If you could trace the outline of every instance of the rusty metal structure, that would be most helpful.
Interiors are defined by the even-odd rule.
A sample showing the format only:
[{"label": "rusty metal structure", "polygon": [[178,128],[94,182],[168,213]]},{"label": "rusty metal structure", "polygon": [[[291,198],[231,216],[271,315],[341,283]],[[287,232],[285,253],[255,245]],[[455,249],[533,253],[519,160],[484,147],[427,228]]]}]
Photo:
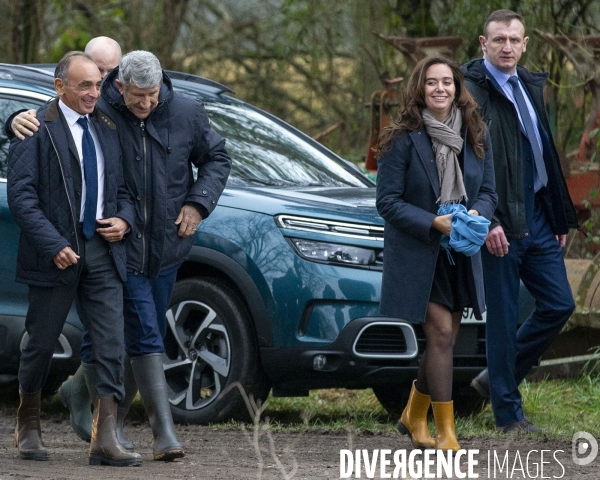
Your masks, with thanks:
[{"label": "rusty metal structure", "polygon": [[449,36],[414,38],[399,36],[390,36],[376,33],[375,35],[382,39],[402,53],[410,69],[412,69],[416,64],[421,59],[434,54],[443,55],[449,58],[454,58],[458,49],[462,43],[461,37]]},{"label": "rusty metal structure", "polygon": [[572,198],[576,206],[581,210],[586,210],[590,208],[600,208],[600,195],[596,196],[591,193],[600,189],[600,165],[596,162],[590,164],[599,136],[592,138],[589,134],[594,130],[600,128],[600,35],[582,36],[568,36],[553,34],[534,29],[534,33],[550,45],[563,53],[572,65],[574,70],[592,97],[592,106],[580,142],[578,151],[572,159],[568,159],[567,183]]},{"label": "rusty metal structure", "polygon": [[380,132],[390,124],[392,120],[392,109],[399,104],[396,98],[397,84],[403,80],[403,77],[389,78],[389,73],[382,74],[381,80],[383,85],[383,89],[374,93],[371,98],[371,102],[366,105],[370,110],[370,118],[369,143],[367,155],[365,162],[365,167],[368,171],[373,172],[377,170],[377,164],[373,150],[377,143]]}]

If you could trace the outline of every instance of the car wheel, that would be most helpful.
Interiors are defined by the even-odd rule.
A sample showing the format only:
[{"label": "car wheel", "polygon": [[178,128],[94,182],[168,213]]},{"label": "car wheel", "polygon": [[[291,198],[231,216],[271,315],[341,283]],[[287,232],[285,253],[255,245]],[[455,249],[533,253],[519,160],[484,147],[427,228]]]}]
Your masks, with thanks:
[{"label": "car wheel", "polygon": [[250,415],[239,386],[248,396],[252,395],[255,401],[264,401],[270,390],[270,386],[260,363],[259,352],[255,333],[247,310],[237,294],[224,283],[212,279],[192,278],[176,283],[170,307],[167,313],[167,333],[165,340],[164,370],[168,386],[170,403],[175,422],[186,424],[205,424],[234,419],[248,419]]},{"label": "car wheel", "polygon": [[[402,387],[396,386],[390,387],[380,386],[373,388],[375,396],[383,407],[391,416],[399,418],[408,400],[410,392],[410,386]],[[463,416],[467,416],[475,412],[480,411],[485,404],[485,400],[481,397],[470,387],[468,383],[460,382],[454,382],[453,387],[453,392],[454,410],[456,414]]]},{"label": "car wheel", "polygon": [[410,392],[410,383],[407,387],[395,386],[383,386],[373,387],[373,391],[377,399],[390,416],[399,418],[406,403]]}]

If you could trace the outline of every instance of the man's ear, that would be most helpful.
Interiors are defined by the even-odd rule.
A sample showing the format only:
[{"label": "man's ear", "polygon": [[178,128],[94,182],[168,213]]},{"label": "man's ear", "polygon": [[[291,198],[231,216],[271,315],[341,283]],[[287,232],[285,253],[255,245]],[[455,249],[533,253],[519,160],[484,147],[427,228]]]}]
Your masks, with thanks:
[{"label": "man's ear", "polygon": [[55,78],[54,80],[54,84],[55,90],[59,96],[62,96],[64,93],[65,87],[65,83],[59,78]]},{"label": "man's ear", "polygon": [[485,45],[486,39],[487,38],[482,35],[480,35],[479,38],[479,40],[483,54],[484,52],[485,54],[487,49]]},{"label": "man's ear", "polygon": [[122,82],[119,81],[121,80],[116,79],[115,81],[118,88],[120,94],[123,95],[124,89]]}]

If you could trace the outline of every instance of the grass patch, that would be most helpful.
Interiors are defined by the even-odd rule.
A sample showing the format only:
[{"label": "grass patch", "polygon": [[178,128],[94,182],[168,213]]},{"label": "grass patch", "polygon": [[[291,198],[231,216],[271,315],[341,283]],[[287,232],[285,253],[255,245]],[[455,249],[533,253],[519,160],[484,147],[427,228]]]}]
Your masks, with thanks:
[{"label": "grass patch", "polygon": [[[357,434],[374,434],[395,435],[397,418],[391,416],[383,409],[370,389],[362,390],[331,389],[312,391],[308,397],[294,397],[276,398],[269,395],[262,419],[268,419],[272,431],[344,433],[350,431]],[[587,431],[596,437],[600,437],[600,375],[595,372],[575,379],[559,380],[548,380],[532,383],[526,381],[520,386],[525,414],[533,423],[546,429],[545,437],[560,440],[570,440],[575,431]],[[481,410],[455,418],[458,438],[469,438],[483,436],[495,437],[501,435],[496,433],[491,406],[487,403]],[[68,412],[56,394],[43,400],[42,411],[48,415],[59,415],[68,418]],[[139,422],[148,420],[138,395],[132,406],[128,421]],[[10,399],[0,397],[0,411],[4,410],[5,414],[16,414],[18,396]],[[211,426],[216,429],[240,429],[241,422],[232,421]],[[430,431],[434,431],[433,418],[430,419]]]},{"label": "grass patch", "polygon": [[[396,427],[397,418],[391,416],[382,408],[371,390],[355,390],[334,389],[312,391],[308,397],[278,398],[269,396],[263,418],[268,418],[273,430],[339,432],[352,431],[356,433],[387,434],[397,434]],[[575,431],[587,431],[596,437],[600,436],[600,375],[584,375],[576,379],[558,380],[549,380],[533,383],[524,381],[520,388],[522,394],[525,413],[533,423],[546,429],[545,437],[560,440],[570,440]],[[495,437],[501,435],[496,432],[491,406],[488,402],[481,410],[456,418],[456,427],[458,438],[469,438],[483,436]],[[231,422],[213,426],[213,428],[239,428],[240,422]],[[430,430],[434,431],[433,418],[430,419]]]}]

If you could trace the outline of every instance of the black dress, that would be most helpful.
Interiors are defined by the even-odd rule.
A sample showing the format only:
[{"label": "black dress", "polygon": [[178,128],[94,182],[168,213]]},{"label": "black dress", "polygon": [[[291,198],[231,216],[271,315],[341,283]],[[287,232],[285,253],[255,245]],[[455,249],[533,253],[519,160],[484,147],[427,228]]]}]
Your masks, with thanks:
[{"label": "black dress", "polygon": [[[476,301],[476,294],[474,280],[472,274],[471,262],[470,258],[463,254],[450,249],[449,252],[454,264],[450,262],[448,251],[440,248],[436,264],[433,282],[429,301],[446,306],[452,312],[462,311],[465,307],[472,307]],[[464,156],[462,150],[458,156],[460,167],[462,172],[464,168]]]}]

